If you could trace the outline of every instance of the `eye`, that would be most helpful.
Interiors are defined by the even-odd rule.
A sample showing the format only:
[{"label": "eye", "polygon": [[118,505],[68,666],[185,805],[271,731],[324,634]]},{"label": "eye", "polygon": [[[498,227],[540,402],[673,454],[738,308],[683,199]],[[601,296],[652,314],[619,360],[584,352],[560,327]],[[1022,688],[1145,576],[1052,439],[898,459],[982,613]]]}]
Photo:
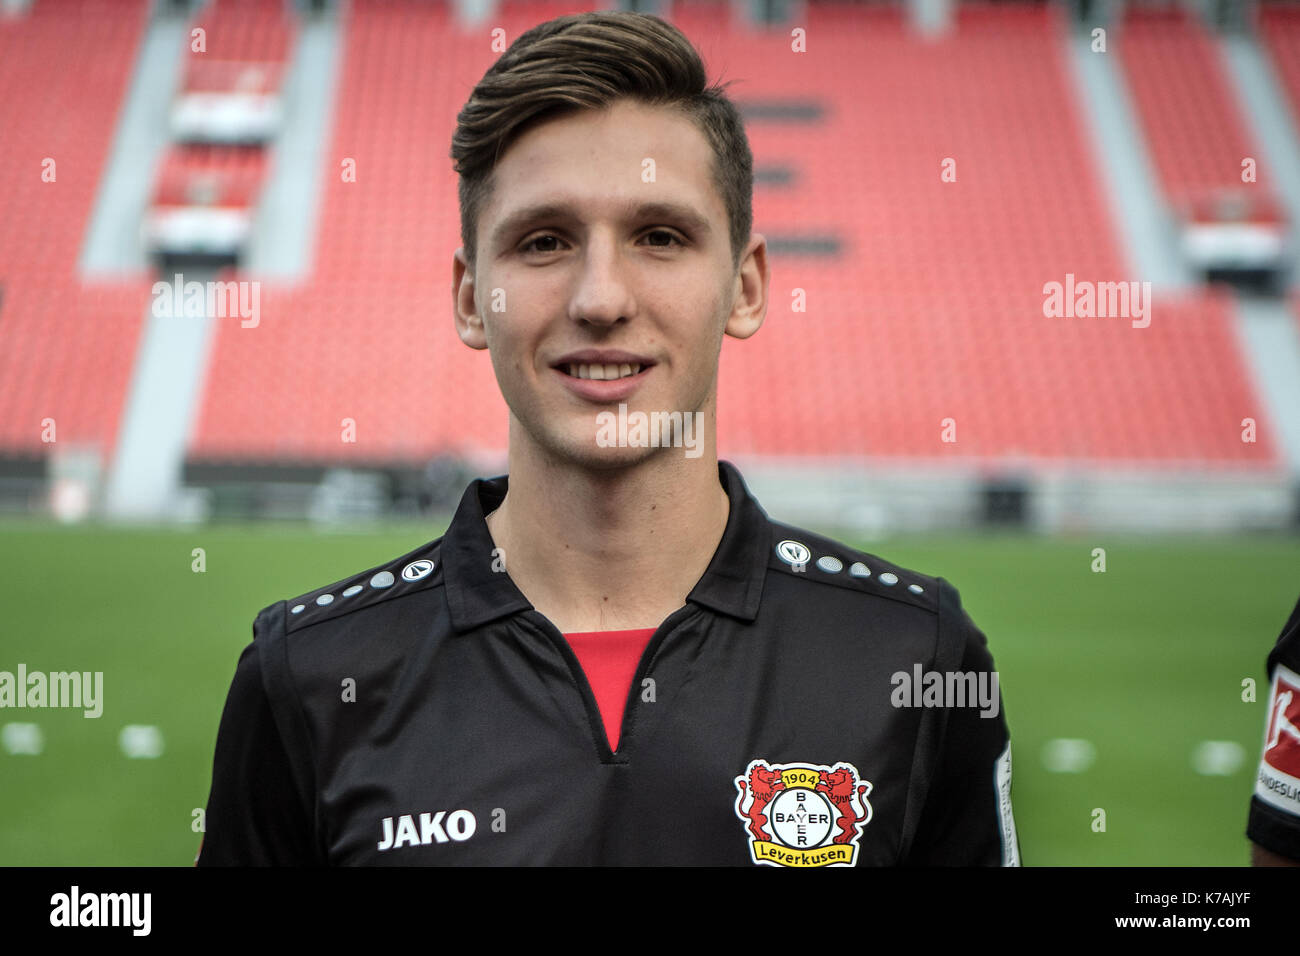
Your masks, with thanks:
[{"label": "eye", "polygon": [[536,249],[536,244],[542,242],[560,242],[557,236],[547,234],[543,234],[535,237],[524,244],[521,248],[524,253],[535,252],[544,253],[558,251],[558,247]]},{"label": "eye", "polygon": [[670,248],[673,243],[680,246],[686,245],[674,233],[665,229],[656,229],[646,233],[646,237],[655,236],[667,237],[671,242],[665,243],[654,242],[650,245],[662,248]]}]

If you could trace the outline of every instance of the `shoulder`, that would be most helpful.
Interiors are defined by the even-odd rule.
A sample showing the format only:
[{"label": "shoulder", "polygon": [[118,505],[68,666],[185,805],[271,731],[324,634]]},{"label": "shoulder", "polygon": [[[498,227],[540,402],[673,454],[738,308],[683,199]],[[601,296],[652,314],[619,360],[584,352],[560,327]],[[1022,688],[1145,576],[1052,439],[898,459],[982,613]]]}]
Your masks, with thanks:
[{"label": "shoulder", "polygon": [[254,627],[255,637],[262,638],[278,632],[287,635],[365,612],[376,613],[400,605],[405,598],[442,586],[440,537],[406,553],[333,582],[267,606],[259,612]]},{"label": "shoulder", "polygon": [[1298,600],[1268,657],[1269,690],[1264,718],[1264,739],[1248,816],[1247,835],[1259,847],[1290,859],[1300,861],[1300,733],[1297,729],[1300,725],[1300,602]]},{"label": "shoulder", "polygon": [[989,669],[992,664],[987,638],[966,613],[957,587],[941,576],[928,574],[819,533],[769,519],[768,599],[794,608],[801,617],[868,640],[886,640],[890,645],[909,644],[928,648],[930,659],[938,667]]},{"label": "shoulder", "polygon": [[769,571],[804,582],[808,587],[835,588],[870,599],[893,601],[936,614],[940,612],[941,604],[958,598],[956,589],[946,580],[901,565],[876,554],[858,549],[816,532],[775,521],[770,521]]},{"label": "shoulder", "polygon": [[1279,664],[1293,672],[1300,671],[1300,599],[1298,599],[1268,656],[1267,664],[1268,672],[1272,676]]}]

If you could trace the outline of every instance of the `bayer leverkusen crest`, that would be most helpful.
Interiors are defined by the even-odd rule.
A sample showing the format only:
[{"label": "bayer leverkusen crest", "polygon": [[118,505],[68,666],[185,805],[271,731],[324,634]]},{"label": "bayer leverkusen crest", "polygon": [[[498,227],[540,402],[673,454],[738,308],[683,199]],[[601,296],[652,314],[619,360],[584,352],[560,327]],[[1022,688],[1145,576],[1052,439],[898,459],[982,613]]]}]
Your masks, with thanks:
[{"label": "bayer leverkusen crest", "polygon": [[797,867],[854,866],[862,827],[871,821],[872,809],[867,799],[873,784],[862,779],[854,766],[843,762],[830,766],[803,764],[770,764],[762,760],[752,760],[744,774],[733,781],[739,792],[735,807],[737,815],[747,826],[753,863]]}]

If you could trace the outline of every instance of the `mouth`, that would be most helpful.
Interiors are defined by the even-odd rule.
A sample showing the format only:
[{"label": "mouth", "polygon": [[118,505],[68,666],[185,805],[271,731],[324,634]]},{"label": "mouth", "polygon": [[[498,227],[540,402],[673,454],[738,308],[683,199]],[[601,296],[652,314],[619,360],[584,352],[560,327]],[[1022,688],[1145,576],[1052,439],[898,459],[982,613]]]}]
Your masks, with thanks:
[{"label": "mouth", "polygon": [[643,374],[657,363],[648,356],[621,349],[603,348],[585,348],[563,354],[553,361],[551,367],[568,378],[585,381],[615,381],[636,377]]},{"label": "mouth", "polygon": [[635,363],[562,363],[553,367],[570,378],[600,381],[609,381],[635,377],[652,366],[637,362]]},{"label": "mouth", "polygon": [[629,399],[640,387],[655,363],[645,356],[614,350],[588,350],[563,356],[551,366],[568,391],[581,400],[601,404]]}]

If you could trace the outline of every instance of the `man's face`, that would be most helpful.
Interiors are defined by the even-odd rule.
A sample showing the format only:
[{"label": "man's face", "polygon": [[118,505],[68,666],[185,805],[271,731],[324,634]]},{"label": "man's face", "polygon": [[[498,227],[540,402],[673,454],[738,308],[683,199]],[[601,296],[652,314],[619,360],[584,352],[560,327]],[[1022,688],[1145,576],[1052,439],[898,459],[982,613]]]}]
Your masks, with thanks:
[{"label": "man's face", "polygon": [[469,276],[461,249],[456,254],[453,273],[458,333],[471,348],[488,348],[501,391],[521,429],[512,428],[512,440],[533,441],[551,456],[590,467],[625,467],[656,453],[683,454],[680,448],[600,447],[597,415],[626,403],[628,412],[703,412],[707,428],[714,420],[717,366],[723,332],[744,338],[756,331],[765,313],[768,278],[763,237],[754,235],[743,253],[739,273],[733,268],[726,211],[711,178],[713,155],[706,139],[688,119],[674,110],[623,100],[602,111],[585,110],[541,123],[516,139],[496,164],[493,192],[479,219],[477,271]]}]

